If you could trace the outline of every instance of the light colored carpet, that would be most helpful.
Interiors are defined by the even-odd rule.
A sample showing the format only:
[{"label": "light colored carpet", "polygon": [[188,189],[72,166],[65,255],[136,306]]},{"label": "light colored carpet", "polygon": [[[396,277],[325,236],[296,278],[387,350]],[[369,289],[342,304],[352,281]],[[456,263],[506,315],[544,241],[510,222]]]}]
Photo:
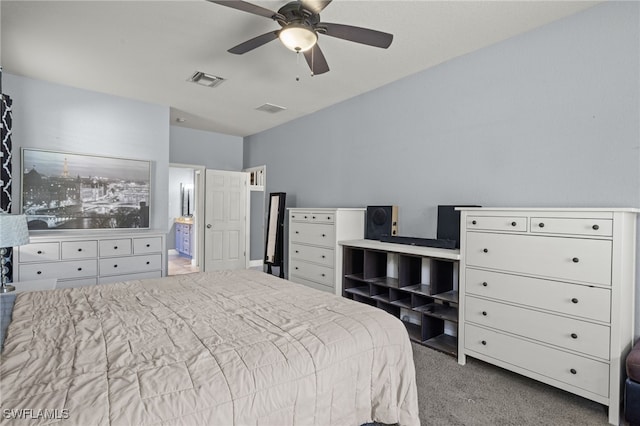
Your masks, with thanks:
[{"label": "light colored carpet", "polygon": [[465,366],[460,366],[455,358],[414,343],[412,343],[416,369],[421,425],[446,425],[487,426],[508,425],[599,426],[608,424],[608,417],[606,407],[597,403],[469,357]]}]

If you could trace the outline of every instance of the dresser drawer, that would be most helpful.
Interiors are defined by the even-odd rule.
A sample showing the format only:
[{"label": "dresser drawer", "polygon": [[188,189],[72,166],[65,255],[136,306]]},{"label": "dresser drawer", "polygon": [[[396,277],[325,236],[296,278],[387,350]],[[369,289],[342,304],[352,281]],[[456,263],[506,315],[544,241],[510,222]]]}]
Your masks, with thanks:
[{"label": "dresser drawer", "polygon": [[85,286],[91,286],[97,284],[97,277],[89,277],[85,278],[75,279],[61,281],[57,280],[56,289],[65,288],[75,288]]},{"label": "dresser drawer", "polygon": [[301,222],[309,222],[311,219],[311,212],[309,211],[296,211],[298,212],[293,212],[290,214],[290,218],[292,221]]},{"label": "dresser drawer", "polygon": [[514,231],[519,232],[526,232],[527,228],[527,218],[523,216],[467,216],[467,227],[470,231],[474,229],[481,230]]},{"label": "dresser drawer", "polygon": [[613,221],[610,219],[594,219],[572,218],[532,217],[531,220],[531,232],[542,234],[564,234],[588,236],[596,236],[611,237],[613,234]]},{"label": "dresser drawer", "polygon": [[478,298],[467,296],[465,300],[465,320],[488,327],[507,332],[604,359],[609,360],[609,350],[610,328],[606,326],[551,314]]},{"label": "dresser drawer", "polygon": [[99,243],[99,252],[100,256],[110,256],[127,255],[132,253],[131,239],[123,239],[101,240]]},{"label": "dresser drawer", "polygon": [[72,259],[93,258],[97,257],[97,253],[98,241],[62,241],[61,244],[61,258],[64,260],[68,259]]},{"label": "dresser drawer", "polygon": [[60,246],[58,242],[53,242],[49,243],[35,243],[19,247],[19,262],[33,262],[52,261],[59,260],[60,256]]},{"label": "dresser drawer", "polygon": [[331,293],[334,293],[335,290],[333,286],[330,286],[319,283],[301,278],[299,277],[294,276],[290,277],[290,281],[310,287],[319,290]]},{"label": "dresser drawer", "polygon": [[290,231],[289,229],[291,242],[298,242],[329,247],[335,247],[335,229],[334,225],[328,224],[313,223],[291,222]]},{"label": "dresser drawer", "polygon": [[99,264],[100,270],[100,276],[109,275],[116,275],[150,271],[154,270],[161,269],[161,254],[156,254],[154,255],[124,257],[117,257],[106,259],[101,259]]},{"label": "dresser drawer", "polygon": [[333,213],[322,213],[312,212],[311,215],[311,222],[316,223],[334,223],[335,221],[335,214]]},{"label": "dresser drawer", "polygon": [[19,265],[19,270],[20,280],[48,279],[52,278],[63,279],[77,278],[91,276],[97,274],[97,260],[93,259],[89,260],[81,260],[61,262],[53,262],[38,264],[23,264]]},{"label": "dresser drawer", "polygon": [[[163,251],[161,246],[162,242],[160,237],[149,237],[147,238],[133,238],[133,253],[136,254],[156,253]],[[188,242],[188,237],[184,239]]]},{"label": "dresser drawer", "polygon": [[609,367],[608,363],[597,361],[541,345],[470,324],[465,324],[465,348],[469,350],[504,362],[541,375],[599,395],[605,397],[609,397]]},{"label": "dresser drawer", "polygon": [[605,285],[611,285],[611,241],[525,235],[482,233],[478,232],[467,232],[466,259],[466,265],[530,274],[539,276]]},{"label": "dresser drawer", "polygon": [[292,259],[289,266],[289,275],[295,276],[323,284],[328,286],[334,287],[334,276],[335,272],[333,268],[326,267],[304,262],[298,260]]},{"label": "dresser drawer", "polygon": [[610,322],[611,291],[609,289],[540,279],[482,270],[471,268],[466,268],[466,293],[557,312],[604,322]]},{"label": "dresser drawer", "polygon": [[321,247],[310,246],[299,244],[291,244],[290,249],[291,257],[297,259],[317,263],[332,268],[334,267],[334,251],[335,250]]}]

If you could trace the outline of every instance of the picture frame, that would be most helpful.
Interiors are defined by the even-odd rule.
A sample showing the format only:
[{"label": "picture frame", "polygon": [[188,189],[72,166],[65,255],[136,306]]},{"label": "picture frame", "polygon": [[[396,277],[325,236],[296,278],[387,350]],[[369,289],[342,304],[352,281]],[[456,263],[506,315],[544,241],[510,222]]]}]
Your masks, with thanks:
[{"label": "picture frame", "polygon": [[28,148],[21,148],[21,212],[26,215],[29,229],[34,230],[104,229],[149,228],[151,187],[151,161]]}]

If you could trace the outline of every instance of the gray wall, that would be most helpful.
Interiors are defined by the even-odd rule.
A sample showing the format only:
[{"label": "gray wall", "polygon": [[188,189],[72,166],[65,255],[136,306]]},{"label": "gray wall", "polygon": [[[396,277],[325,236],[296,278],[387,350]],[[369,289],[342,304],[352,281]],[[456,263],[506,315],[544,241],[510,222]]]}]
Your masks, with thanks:
[{"label": "gray wall", "polygon": [[[3,91],[13,97],[13,127],[14,171],[20,171],[20,148],[25,147],[137,159],[152,161],[152,186],[150,228],[167,230],[167,185],[169,150],[169,108],[122,98],[3,73]],[[15,210],[20,204],[20,173],[14,173],[13,195]]]},{"label": "gray wall", "polygon": [[575,15],[454,60],[276,128],[245,138],[244,164],[266,164],[268,172],[267,191],[287,191],[288,206],[330,206],[343,207],[388,204],[398,204],[400,235],[435,237],[437,204],[477,204],[488,206],[640,207],[640,5],[636,2],[605,3]]},{"label": "gray wall", "polygon": [[235,171],[243,170],[243,139],[238,136],[234,136],[217,133],[174,126],[170,126],[170,163],[177,163],[204,166],[209,169]]},{"label": "gray wall", "polygon": [[288,206],[355,206],[398,204],[400,234],[430,237],[436,234],[436,205],[457,203],[506,206],[640,206],[639,57],[640,48],[639,7],[634,1],[602,5],[528,33],[462,57],[284,125],[245,138],[244,164],[267,164],[268,174],[267,191],[287,191]]}]

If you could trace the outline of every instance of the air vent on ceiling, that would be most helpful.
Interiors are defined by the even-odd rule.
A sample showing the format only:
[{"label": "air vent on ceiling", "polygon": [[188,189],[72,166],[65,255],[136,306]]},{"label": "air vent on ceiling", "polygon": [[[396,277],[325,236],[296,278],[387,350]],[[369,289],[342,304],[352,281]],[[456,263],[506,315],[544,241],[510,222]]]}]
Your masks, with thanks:
[{"label": "air vent on ceiling", "polygon": [[187,80],[206,87],[215,87],[225,81],[224,78],[205,73],[203,72],[197,71]]},{"label": "air vent on ceiling", "polygon": [[287,108],[280,106],[268,103],[266,103],[256,108],[256,110],[272,113],[277,113],[286,110]]}]

